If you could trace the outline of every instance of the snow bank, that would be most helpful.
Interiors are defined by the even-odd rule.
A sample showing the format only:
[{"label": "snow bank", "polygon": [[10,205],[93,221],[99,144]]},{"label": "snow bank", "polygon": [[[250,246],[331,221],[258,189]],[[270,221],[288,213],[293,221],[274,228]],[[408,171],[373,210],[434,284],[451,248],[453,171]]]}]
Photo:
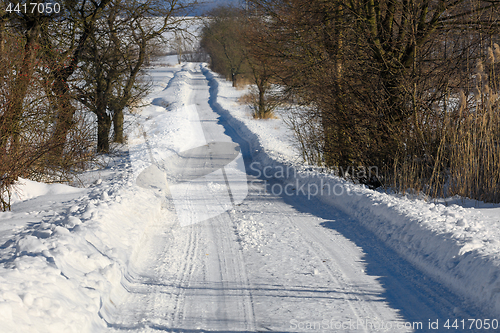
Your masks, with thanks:
[{"label": "snow bank", "polygon": [[[274,178],[281,178],[283,185],[280,189],[286,195],[302,195],[306,201],[308,196],[317,196],[325,203],[336,207],[356,218],[379,238],[403,257],[430,276],[458,294],[472,301],[486,313],[500,316],[500,209],[498,205],[491,205],[485,209],[466,208],[456,204],[448,206],[444,203],[430,203],[423,200],[395,196],[367,189],[363,186],[351,184],[340,178],[322,173],[312,168],[293,161],[290,147],[282,151],[282,147],[287,145],[285,137],[272,129],[278,124],[270,124],[265,120],[252,120],[246,113],[245,108],[235,104],[236,94],[229,84],[204,67],[203,72],[210,81],[211,87],[211,102],[214,108],[225,117],[228,122],[248,145],[254,162],[251,167],[264,178],[263,168],[268,167],[266,174]],[[288,169],[288,173],[279,173]]]},{"label": "snow bank", "polygon": [[103,183],[88,190],[64,188],[63,192],[80,193],[79,197],[68,200],[58,200],[49,193],[61,192],[61,186],[31,182],[22,189],[26,197],[31,198],[37,196],[38,202],[50,210],[37,211],[34,205],[31,212],[23,212],[14,205],[14,212],[7,215],[10,219],[29,213],[30,219],[2,248],[2,266],[0,270],[0,325],[5,332],[95,332],[106,327],[106,317],[118,301],[123,288],[121,281],[130,264],[130,259],[140,243],[141,236],[147,222],[159,217],[160,203],[150,192],[127,184],[126,179],[110,183]]},{"label": "snow bank", "polygon": [[13,204],[17,202],[34,198],[39,196],[46,195],[68,194],[72,193],[76,193],[81,191],[80,189],[69,186],[62,184],[47,184],[20,178],[18,182],[14,188],[12,195],[11,202]]}]

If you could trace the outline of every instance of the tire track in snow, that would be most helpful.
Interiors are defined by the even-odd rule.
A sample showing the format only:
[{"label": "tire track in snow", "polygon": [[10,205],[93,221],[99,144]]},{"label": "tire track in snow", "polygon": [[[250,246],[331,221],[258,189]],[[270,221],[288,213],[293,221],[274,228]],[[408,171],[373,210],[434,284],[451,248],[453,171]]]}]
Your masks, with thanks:
[{"label": "tire track in snow", "polygon": [[[257,302],[257,327],[271,331],[308,331],[299,329],[294,323],[322,323],[328,325],[353,322],[357,328],[344,330],[351,332],[371,332],[370,327],[357,325],[358,319],[375,323],[388,322],[403,322],[402,318],[398,317],[395,310],[386,305],[379,295],[384,291],[374,277],[366,276],[361,268],[359,248],[340,236],[333,239],[317,224],[318,218],[310,215],[297,212],[293,206],[280,201],[279,197],[251,193],[248,200],[232,214],[237,220],[237,233],[241,238],[240,243],[245,246],[245,257],[250,264],[251,280],[256,283],[254,302]],[[252,222],[253,220],[259,231],[256,237]],[[336,252],[328,251],[329,246],[337,248]],[[388,332],[405,332],[405,330],[388,330]],[[336,331],[333,329],[319,329],[319,331]],[[348,243],[346,248],[343,243]],[[355,267],[351,268],[351,262]]]},{"label": "tire track in snow", "polygon": [[[231,289],[231,285],[227,282],[233,280],[235,295],[241,300],[235,304],[241,308],[237,311],[244,315],[245,330],[251,331],[255,331],[255,321],[252,298],[251,291],[251,286],[247,276],[242,253],[237,241],[234,231],[234,226],[235,222],[232,218],[230,212],[219,216],[223,223],[211,225],[214,232],[214,236],[223,234],[225,237],[219,237],[218,240],[221,247],[229,250],[222,253],[224,257],[222,261],[219,260],[220,271],[224,273],[221,277],[225,289]],[[221,263],[223,262],[231,262],[231,265],[226,265],[227,273]]]},{"label": "tire track in snow", "polygon": [[[301,232],[301,239],[315,256],[315,260],[322,266],[337,286],[344,286],[345,290],[343,297],[355,316],[357,320],[367,320],[367,315],[371,320],[381,322],[382,320],[380,314],[375,311],[374,307],[369,305],[370,300],[365,297],[361,297],[359,292],[357,292],[353,286],[355,284],[349,276],[353,277],[358,273],[353,270],[346,274],[347,269],[342,267],[349,267],[349,261],[353,258],[349,257],[346,259],[347,250],[343,256],[333,250],[334,246],[328,247],[325,245],[331,243],[331,240],[321,236],[316,233],[313,228],[304,228],[304,223],[311,222],[303,218],[298,218],[294,219],[289,216],[279,204],[276,209],[286,218],[288,222]],[[331,267],[323,257],[331,260],[329,262],[335,262],[335,267]],[[355,300],[355,302],[346,295],[351,295]],[[364,327],[363,332],[370,332]],[[336,242],[336,246],[339,246],[339,242]]]},{"label": "tire track in snow", "polygon": [[[290,215],[286,215],[287,220],[299,230],[304,241],[314,254],[316,260],[328,273],[331,278],[335,280],[338,285],[344,286],[345,290],[344,297],[355,315],[357,320],[364,322],[370,321],[380,323],[384,322],[390,315],[386,312],[380,311],[385,309],[375,306],[376,301],[371,294],[361,292],[362,289],[373,282],[371,278],[367,278],[362,268],[358,267],[357,258],[351,256],[352,250],[346,242],[350,242],[339,235],[334,235],[334,240],[322,230],[313,225],[315,217],[303,217],[296,219],[290,218]],[[370,332],[369,328],[364,328],[364,332]],[[398,332],[404,332],[404,330],[398,330]],[[352,298],[346,296],[350,294]]]},{"label": "tire track in snow", "polygon": [[[198,329],[204,328],[208,329],[241,330],[254,331],[255,322],[249,281],[245,271],[242,253],[234,233],[234,223],[229,214],[225,213],[207,221],[190,226],[200,234],[201,245],[196,259],[197,267],[192,273],[188,284],[184,307],[186,315],[184,323],[178,323],[178,327]],[[207,142],[219,140],[230,142],[230,138],[223,134],[224,128],[216,123],[216,115],[208,104],[209,89],[208,82],[203,74],[198,70],[194,70],[194,64],[188,64],[189,73],[188,84],[191,88],[190,101],[197,106],[198,112]],[[207,305],[212,302],[212,306]]]},{"label": "tire track in snow", "polygon": [[186,310],[186,304],[185,300],[186,296],[186,289],[190,287],[190,279],[194,272],[195,266],[195,260],[199,245],[199,236],[197,230],[192,226],[184,227],[182,230],[189,229],[189,236],[186,243],[185,255],[182,259],[184,264],[174,285],[176,289],[175,305],[172,320],[174,327],[182,327],[182,323],[184,319],[184,314]]}]

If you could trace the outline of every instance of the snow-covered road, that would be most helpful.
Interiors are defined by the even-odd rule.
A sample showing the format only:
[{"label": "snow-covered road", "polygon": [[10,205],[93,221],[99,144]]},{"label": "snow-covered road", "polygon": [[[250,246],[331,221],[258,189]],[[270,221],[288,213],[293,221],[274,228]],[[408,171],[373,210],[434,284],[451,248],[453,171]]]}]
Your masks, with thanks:
[{"label": "snow-covered road", "polygon": [[[468,312],[460,299],[416,270],[376,238],[355,219],[316,199],[301,195],[281,196],[266,191],[271,185],[281,186],[278,180],[270,181],[261,179],[255,171],[247,174],[249,193],[245,200],[228,211],[202,222],[181,226],[177,222],[173,206],[166,202],[160,218],[149,222],[128,271],[124,284],[126,292],[112,309],[101,311],[112,331],[149,332],[162,331],[185,332],[195,331],[246,332],[268,331],[291,332],[329,331],[342,332],[395,332],[434,331],[428,327],[438,319],[441,327],[445,320],[461,317],[474,318],[474,312]],[[234,140],[241,145],[248,171],[252,162],[248,144],[226,122],[214,106],[216,98],[199,64],[187,64],[182,70],[189,72],[181,78],[189,96],[187,105],[195,105],[205,140],[209,142]]]},{"label": "snow-covered road", "polygon": [[61,184],[48,184],[22,179],[15,187],[11,212],[0,212],[0,333],[190,332],[452,332],[495,331],[499,330],[500,296],[500,206],[452,198],[434,202],[373,191],[299,162],[283,119],[253,120],[246,106],[236,102],[247,90],[236,90],[199,62],[179,65],[158,65],[150,70],[154,88],[141,107],[126,114],[128,144],[101,158],[102,163],[80,175],[79,188]]}]

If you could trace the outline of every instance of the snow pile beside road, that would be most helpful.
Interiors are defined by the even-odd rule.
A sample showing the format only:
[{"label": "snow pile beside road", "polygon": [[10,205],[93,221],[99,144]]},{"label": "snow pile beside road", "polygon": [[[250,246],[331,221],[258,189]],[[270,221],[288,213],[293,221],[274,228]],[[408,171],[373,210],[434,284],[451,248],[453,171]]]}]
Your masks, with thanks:
[{"label": "snow pile beside road", "polygon": [[78,193],[80,189],[68,186],[61,184],[49,184],[37,182],[26,179],[21,178],[16,185],[12,194],[11,204],[21,201],[31,199],[40,196],[44,195],[65,194]]},{"label": "snow pile beside road", "polygon": [[[0,223],[10,225],[18,221],[18,228],[1,247],[0,290],[0,325],[5,332],[94,332],[107,326],[103,319],[118,301],[123,290],[121,283],[122,276],[127,270],[146,223],[157,217],[161,203],[148,191],[127,185],[126,178],[111,183],[105,182],[90,189],[76,189],[61,185],[48,185],[32,182],[22,187],[26,197],[37,198],[15,204],[12,212],[0,213]],[[40,188],[46,189],[46,194],[40,195]]]},{"label": "snow pile beside road", "polygon": [[[237,97],[242,94],[231,88],[230,84],[219,78],[205,67],[204,72],[211,84],[211,97],[214,108],[225,117],[228,122],[243,139],[248,142],[254,163],[250,167],[265,180],[280,180],[282,185],[276,184],[267,190],[284,195],[299,195],[306,199],[312,196],[317,196],[327,204],[332,205],[357,218],[364,225],[398,253],[423,271],[458,294],[472,301],[486,313],[500,316],[500,205],[481,205],[485,208],[474,208],[470,201],[463,200],[462,204],[431,203],[418,199],[410,199],[373,191],[361,186],[352,184],[341,179],[295,162],[292,145],[284,133],[284,125],[281,121],[253,120],[248,115],[248,108],[236,104]],[[455,198],[446,201],[461,202]]]},{"label": "snow pile beside road", "polygon": [[[130,128],[128,140],[131,160],[135,178],[145,169],[152,164],[159,162],[178,152],[200,145],[206,144],[196,110],[193,106],[187,105],[190,89],[187,82],[191,76],[188,65],[177,68],[160,68],[153,70],[152,75],[158,84],[144,101],[147,105],[141,108],[139,113],[129,114],[126,120]],[[169,81],[166,87],[161,83],[165,81]]]}]

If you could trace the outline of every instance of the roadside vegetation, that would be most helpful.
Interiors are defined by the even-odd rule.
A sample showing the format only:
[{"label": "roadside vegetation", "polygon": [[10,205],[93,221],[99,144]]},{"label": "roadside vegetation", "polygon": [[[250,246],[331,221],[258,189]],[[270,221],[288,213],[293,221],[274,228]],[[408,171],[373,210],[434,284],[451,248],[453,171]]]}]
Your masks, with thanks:
[{"label": "roadside vegetation", "polygon": [[[484,0],[448,1],[444,0],[422,1],[389,0],[375,1],[361,1],[251,0],[246,10],[220,8],[211,13],[202,37],[202,45],[210,55],[212,69],[232,80],[235,85],[240,77],[252,82],[257,90],[253,103],[255,118],[264,118],[274,106],[273,101],[285,101],[289,108],[286,120],[294,131],[305,162],[321,166],[342,176],[375,188],[380,186],[403,193],[422,194],[431,197],[459,195],[489,202],[500,202],[500,101],[499,97],[500,35],[500,2]],[[341,170],[366,170],[375,168],[379,172],[369,175]],[[273,85],[280,86],[277,90],[270,89]]]},{"label": "roadside vegetation", "polygon": [[181,23],[190,5],[178,0],[149,0],[145,1],[127,0],[62,0],[53,2],[50,8],[41,1],[33,1],[34,7],[28,2],[16,0],[2,0],[0,11],[0,210],[10,209],[10,196],[13,184],[21,177],[52,182],[69,181],[75,173],[87,168],[96,155],[110,152],[110,141],[125,143],[123,117],[124,109],[140,100],[148,90],[148,84],[144,77],[143,68],[158,55],[165,31],[181,33]]},{"label": "roadside vegetation", "polygon": [[[500,202],[500,71],[500,2],[488,0],[448,0],[414,1],[398,0],[364,1],[249,0],[246,8],[218,7],[206,18],[201,37],[201,47],[210,57],[211,68],[233,82],[234,86],[253,84],[247,99],[257,119],[273,118],[277,107],[287,110],[285,120],[293,130],[305,162],[336,172],[341,176],[374,188],[382,187],[403,193],[422,194],[431,197],[459,195],[489,202]],[[0,211],[9,209],[11,188],[20,177],[51,182],[71,180],[74,174],[86,169],[97,154],[110,152],[110,142],[125,143],[123,111],[137,102],[149,91],[143,69],[158,53],[165,32],[170,32],[180,58],[205,58],[199,51],[184,54],[183,20],[191,5],[179,0],[99,0],[60,0],[48,10],[48,6],[23,7],[23,0],[1,0],[0,17]],[[369,175],[358,170],[378,170]]]},{"label": "roadside vegetation", "polygon": [[263,16],[247,15],[246,11],[239,8],[222,6],[211,11],[202,32],[201,39],[201,46],[210,57],[211,69],[232,81],[233,87],[250,83],[254,87],[246,99],[252,107],[254,118],[261,119],[274,118],[273,110],[280,104],[280,99],[272,84],[276,82],[274,65],[267,54],[263,54],[259,48],[260,44],[266,37],[266,33]]}]

